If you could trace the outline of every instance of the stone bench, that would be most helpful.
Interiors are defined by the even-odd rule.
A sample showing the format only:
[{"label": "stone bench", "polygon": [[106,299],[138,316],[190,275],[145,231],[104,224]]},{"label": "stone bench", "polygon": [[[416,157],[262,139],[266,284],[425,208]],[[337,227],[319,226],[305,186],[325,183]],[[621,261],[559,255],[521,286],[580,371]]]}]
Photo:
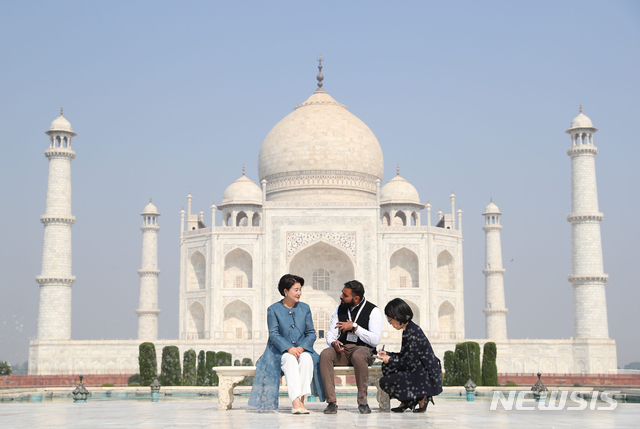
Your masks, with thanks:
[{"label": "stone bench", "polygon": [[[219,381],[218,386],[218,402],[219,410],[225,411],[232,408],[233,399],[233,391],[237,384],[241,382],[249,376],[255,375],[256,366],[223,366],[221,367],[214,367],[213,370],[217,373]],[[379,409],[383,411],[390,411],[390,396],[379,388],[379,381],[382,376],[382,370],[381,366],[369,366],[369,381],[373,383],[377,389],[377,393],[376,397],[379,404]],[[339,366],[334,368],[335,375],[340,377],[350,375],[355,375],[354,368],[350,366]]]}]

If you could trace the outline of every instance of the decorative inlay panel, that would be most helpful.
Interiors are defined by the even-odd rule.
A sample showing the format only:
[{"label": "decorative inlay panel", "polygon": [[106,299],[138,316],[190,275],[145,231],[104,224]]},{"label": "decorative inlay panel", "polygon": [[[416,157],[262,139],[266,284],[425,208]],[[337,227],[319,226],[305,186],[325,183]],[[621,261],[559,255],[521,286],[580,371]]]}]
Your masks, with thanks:
[{"label": "decorative inlay panel", "polygon": [[455,297],[445,297],[441,296],[439,297],[438,298],[438,307],[444,303],[445,301],[449,301],[454,307],[455,308],[457,308],[456,301],[457,301]]},{"label": "decorative inlay panel", "polygon": [[205,302],[205,298],[203,297],[200,297],[196,298],[189,298],[187,301],[187,308],[190,308],[192,304],[196,302],[200,303],[203,307],[204,308],[206,308]]},{"label": "decorative inlay panel", "polygon": [[409,250],[413,251],[416,255],[420,256],[420,248],[418,244],[390,244],[389,247],[389,255],[391,255],[402,248],[406,248]]},{"label": "decorative inlay panel", "polygon": [[224,296],[222,297],[223,301],[223,307],[225,307],[230,303],[236,300],[242,301],[251,307],[252,307],[253,297],[251,296],[245,296],[234,295],[230,296]]},{"label": "decorative inlay panel", "polygon": [[204,246],[190,248],[188,248],[188,257],[190,258],[196,251],[201,253],[204,257],[206,254],[206,249]]},{"label": "decorative inlay panel", "polygon": [[252,244],[225,244],[224,247],[224,253],[225,255],[231,251],[236,249],[238,248],[247,251],[252,257],[253,255],[254,245]]},{"label": "decorative inlay panel", "polygon": [[300,248],[308,244],[322,239],[335,244],[343,248],[355,259],[356,255],[356,232],[288,232],[286,239],[286,259],[289,260],[292,255]]}]

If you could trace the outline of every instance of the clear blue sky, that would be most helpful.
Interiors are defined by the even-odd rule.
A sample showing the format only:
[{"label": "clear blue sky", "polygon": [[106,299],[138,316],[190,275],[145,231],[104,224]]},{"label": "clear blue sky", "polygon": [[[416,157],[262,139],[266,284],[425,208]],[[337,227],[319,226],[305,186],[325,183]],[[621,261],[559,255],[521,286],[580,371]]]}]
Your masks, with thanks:
[{"label": "clear blue sky", "polygon": [[0,225],[0,360],[25,361],[29,339],[35,337],[43,228],[38,218],[44,212],[47,172],[45,132],[62,105],[78,136],[73,142],[78,157],[72,162],[74,228],[73,339],[120,339],[136,337],[141,239],[139,214],[151,195],[160,212],[160,336],[176,339],[178,330],[179,211],[191,189],[196,210],[221,200],[225,188],[240,176],[243,162],[251,179],[256,180],[259,147],[271,127],[314,92],[317,55],[324,55],[325,89],[371,127],[382,145],[385,158],[385,182],[393,177],[398,162],[403,176],[416,186],[423,201],[447,211],[452,188],[463,210],[466,336],[484,337],[484,240],[482,211],[492,197],[503,213],[503,248],[509,337],[514,338],[569,338],[573,335],[570,242],[570,158],[565,154],[571,139],[564,133],[581,104],[599,131],[595,136],[600,207],[606,218],[602,224],[610,334],[617,340],[619,366],[640,358],[638,297],[640,224],[635,218],[640,209],[638,194],[640,150],[637,137],[640,57],[640,3],[575,1],[501,2],[159,2],[30,2],[6,1],[0,4],[0,123],[4,141],[0,165],[2,221]]}]

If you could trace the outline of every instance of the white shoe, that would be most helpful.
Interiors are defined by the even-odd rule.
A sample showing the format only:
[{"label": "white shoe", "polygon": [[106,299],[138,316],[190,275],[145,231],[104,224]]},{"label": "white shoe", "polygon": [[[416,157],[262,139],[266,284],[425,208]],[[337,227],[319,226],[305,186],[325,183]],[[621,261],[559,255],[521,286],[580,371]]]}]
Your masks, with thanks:
[{"label": "white shoe", "polygon": [[[304,414],[304,410],[301,408],[292,408],[292,414]],[[308,415],[308,412],[307,413]]]}]

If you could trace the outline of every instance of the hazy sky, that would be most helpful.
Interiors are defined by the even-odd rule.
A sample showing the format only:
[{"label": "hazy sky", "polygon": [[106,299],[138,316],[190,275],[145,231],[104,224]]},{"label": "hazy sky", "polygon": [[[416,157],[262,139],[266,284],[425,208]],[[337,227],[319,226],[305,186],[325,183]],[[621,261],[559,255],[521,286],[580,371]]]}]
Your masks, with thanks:
[{"label": "hazy sky", "polygon": [[47,130],[62,106],[74,129],[73,213],[78,220],[73,227],[73,339],[126,339],[136,337],[142,212],[151,195],[160,212],[159,336],[176,339],[178,330],[179,212],[191,190],[195,212],[221,201],[225,188],[240,176],[245,162],[248,177],[257,182],[258,149],[270,129],[315,90],[318,54],[324,57],[325,90],[367,124],[378,137],[385,156],[385,183],[394,176],[396,167],[437,210],[449,211],[449,195],[453,189],[463,210],[465,313],[467,338],[484,337],[484,238],[482,213],[491,196],[502,212],[508,334],[510,338],[570,338],[573,334],[571,273],[570,180],[569,136],[564,133],[579,110],[579,103],[598,129],[594,141],[599,150],[596,160],[602,231],[610,336],[617,341],[619,366],[640,359],[638,293],[640,224],[637,220],[640,149],[638,141],[640,46],[640,3],[572,1],[500,2],[201,2],[189,1],[32,2],[4,1],[0,5],[0,125],[4,140],[0,166],[2,221],[0,225],[0,360],[26,361],[29,339],[35,338],[39,290],[35,278],[40,272],[47,173]]}]

